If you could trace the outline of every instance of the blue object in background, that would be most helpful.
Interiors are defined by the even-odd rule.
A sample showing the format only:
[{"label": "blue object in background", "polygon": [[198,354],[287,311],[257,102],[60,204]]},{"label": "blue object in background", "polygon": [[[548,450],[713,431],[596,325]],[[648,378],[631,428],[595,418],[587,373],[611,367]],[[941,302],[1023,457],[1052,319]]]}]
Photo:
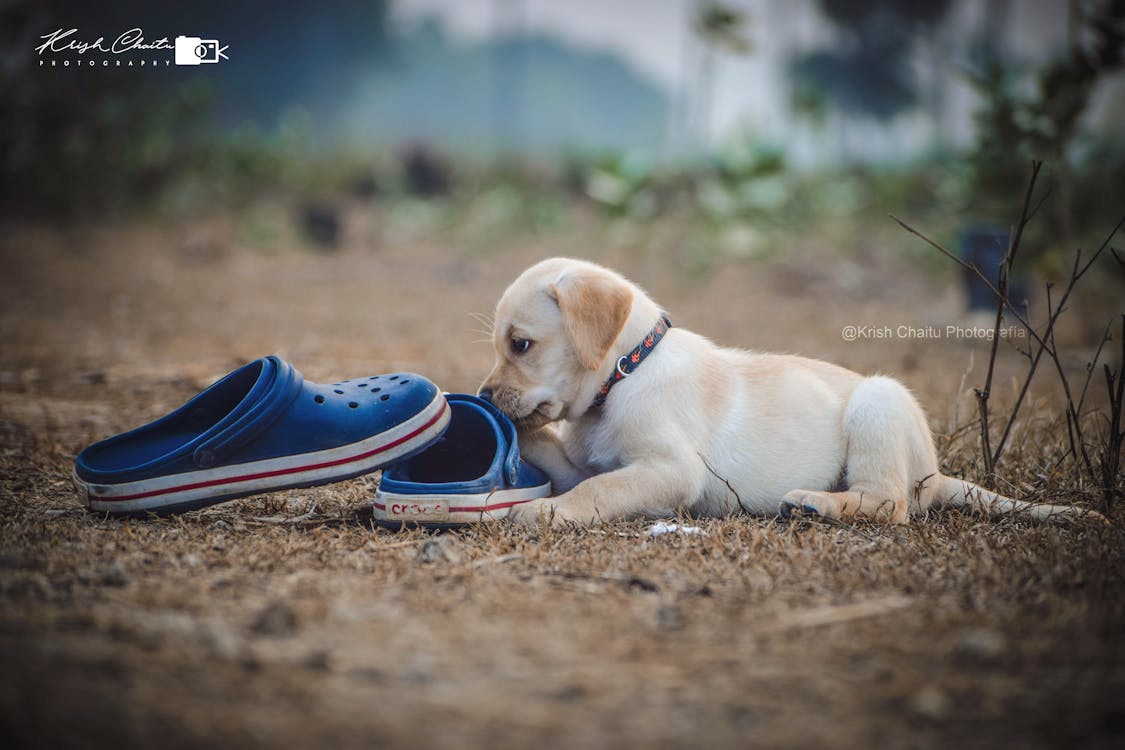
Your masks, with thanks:
[{"label": "blue object in background", "polygon": [[[994,286],[998,284],[1000,268],[1007,254],[1010,238],[1008,230],[997,226],[978,225],[965,228],[960,237],[959,252],[962,259],[978,268]],[[995,312],[997,301],[995,293],[974,273],[965,268],[964,279],[970,311],[986,310]],[[1009,278],[1008,298],[1016,309],[1027,311],[1029,287],[1026,276],[1017,272]]]}]

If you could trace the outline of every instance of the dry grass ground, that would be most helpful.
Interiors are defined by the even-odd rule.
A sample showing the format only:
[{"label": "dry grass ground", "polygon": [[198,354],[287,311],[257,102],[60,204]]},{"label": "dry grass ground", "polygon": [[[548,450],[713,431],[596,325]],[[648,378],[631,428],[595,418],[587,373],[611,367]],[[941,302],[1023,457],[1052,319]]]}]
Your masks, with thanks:
[{"label": "dry grass ground", "polygon": [[[507,281],[539,256],[583,252],[550,238],[474,256],[450,241],[351,240],[337,255],[308,254],[289,242],[270,254],[239,247],[237,227],[221,218],[199,227],[129,225],[76,232],[8,227],[0,237],[0,731],[7,747],[735,747],[1120,747],[1125,739],[1125,519],[1116,508],[1112,526],[1047,527],[944,513],[907,528],[734,518],[700,523],[703,535],[647,537],[644,523],[530,532],[498,524],[438,535],[374,530],[366,509],[376,478],[240,501],[171,519],[116,521],[89,515],[78,506],[68,479],[74,454],[89,442],[161,415],[242,361],[277,351],[314,380],[413,369],[453,391],[474,389],[492,359],[469,312],[487,312]],[[960,340],[842,342],[843,324],[925,325],[957,319],[957,295],[919,273],[888,262],[825,271],[795,259],[778,265],[732,264],[703,279],[687,280],[661,254],[601,256],[647,286],[680,323],[725,343],[823,356],[859,369],[897,374],[919,393],[940,433],[972,414],[962,391],[982,379],[986,343]],[[1050,405],[1042,403],[1001,470],[1016,492],[1067,502],[1091,499],[1041,470],[1056,442]],[[976,472],[972,440],[940,440],[945,459],[954,467]],[[1018,362],[1006,355],[999,382],[1006,385]]]}]

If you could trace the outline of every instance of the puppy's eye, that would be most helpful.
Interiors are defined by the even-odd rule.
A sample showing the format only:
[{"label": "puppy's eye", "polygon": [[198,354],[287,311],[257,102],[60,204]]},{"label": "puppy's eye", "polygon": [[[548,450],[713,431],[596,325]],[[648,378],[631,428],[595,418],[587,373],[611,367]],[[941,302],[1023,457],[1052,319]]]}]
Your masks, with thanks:
[{"label": "puppy's eye", "polygon": [[533,342],[527,339],[517,338],[513,338],[510,343],[511,351],[516,355],[521,355],[527,352],[530,348]]}]

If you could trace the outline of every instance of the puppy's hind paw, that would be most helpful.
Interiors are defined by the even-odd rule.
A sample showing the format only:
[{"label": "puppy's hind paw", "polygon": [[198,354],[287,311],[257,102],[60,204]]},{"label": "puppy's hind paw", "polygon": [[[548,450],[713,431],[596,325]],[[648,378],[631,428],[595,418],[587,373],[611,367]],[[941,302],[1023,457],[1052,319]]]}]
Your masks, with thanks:
[{"label": "puppy's hind paw", "polygon": [[817,514],[815,508],[796,504],[783,500],[780,504],[778,510],[778,517],[782,519],[789,520],[806,514],[813,515]]},{"label": "puppy's hind paw", "polygon": [[821,516],[831,516],[830,509],[822,507],[825,503],[817,497],[817,493],[800,490],[794,490],[783,496],[778,511],[779,517],[788,519],[792,517],[794,513]]}]

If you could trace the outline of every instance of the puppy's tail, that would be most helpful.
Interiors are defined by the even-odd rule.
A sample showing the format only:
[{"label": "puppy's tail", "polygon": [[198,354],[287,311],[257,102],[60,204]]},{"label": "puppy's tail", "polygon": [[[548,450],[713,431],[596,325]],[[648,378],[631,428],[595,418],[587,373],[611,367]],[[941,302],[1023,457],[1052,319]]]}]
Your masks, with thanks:
[{"label": "puppy's tail", "polygon": [[1071,522],[1082,519],[1096,520],[1108,524],[1108,520],[1100,513],[1075,506],[1066,506],[1031,503],[1012,499],[985,489],[971,482],[939,474],[934,496],[934,505],[938,507],[965,507],[993,518],[997,518],[1010,515],[1022,515],[1037,521],[1064,522]]}]

